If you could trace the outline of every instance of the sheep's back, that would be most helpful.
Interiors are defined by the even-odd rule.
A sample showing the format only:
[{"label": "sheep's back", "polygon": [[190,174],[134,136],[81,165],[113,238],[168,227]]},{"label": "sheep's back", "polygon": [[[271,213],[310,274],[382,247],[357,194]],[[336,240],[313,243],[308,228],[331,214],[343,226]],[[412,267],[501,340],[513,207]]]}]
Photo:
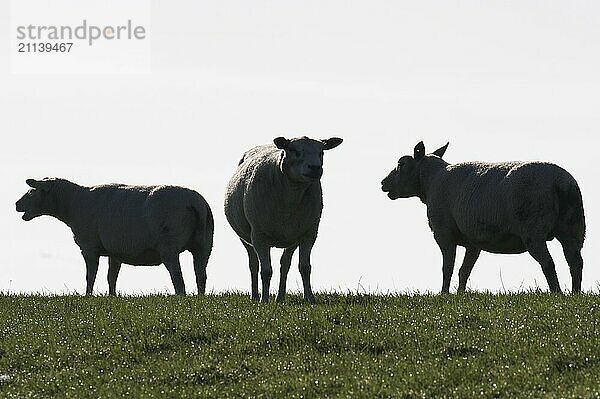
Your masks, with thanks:
[{"label": "sheep's back", "polygon": [[234,174],[230,180],[226,191],[224,209],[228,221],[236,233],[245,241],[250,242],[250,225],[248,221],[244,210],[248,197],[252,197],[268,195],[270,177],[274,176],[277,172],[279,155],[281,151],[273,145],[262,145],[253,148],[245,153],[240,161]]},{"label": "sheep's back", "polygon": [[194,230],[196,219],[194,214],[193,205],[202,198],[197,192],[180,187],[172,186],[142,186],[106,185],[94,187],[91,191],[97,204],[96,213],[98,236],[103,246],[108,253],[132,256],[149,249],[156,249],[159,240],[170,236],[180,249],[186,244]]},{"label": "sheep's back", "polygon": [[[569,174],[554,164],[538,162],[508,162],[498,163],[466,162],[448,166],[441,178],[440,190],[436,191],[438,202],[446,204],[445,212],[449,212],[458,230],[472,241],[487,242],[522,234],[524,225],[534,218],[544,218],[549,227],[557,216],[555,188],[557,181]],[[536,210],[537,215],[522,213],[525,206]]]},{"label": "sheep's back", "polygon": [[511,226],[507,203],[511,186],[504,183],[511,171],[523,164],[518,162],[492,163],[470,162],[449,166],[445,184],[445,194],[450,203],[450,210],[459,230],[469,235],[484,238],[490,235],[511,233]]}]

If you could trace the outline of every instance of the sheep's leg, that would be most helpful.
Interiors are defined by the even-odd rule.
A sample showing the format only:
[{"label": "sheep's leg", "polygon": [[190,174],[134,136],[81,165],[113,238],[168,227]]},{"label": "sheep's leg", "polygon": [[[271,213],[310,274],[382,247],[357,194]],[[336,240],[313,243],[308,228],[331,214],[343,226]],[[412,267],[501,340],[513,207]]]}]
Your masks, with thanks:
[{"label": "sheep's leg", "polygon": [[442,268],[443,274],[442,294],[446,294],[449,293],[451,278],[453,273],[455,261],[456,251],[456,245],[439,245],[443,256],[443,264]]},{"label": "sheep's leg", "polygon": [[548,250],[545,240],[530,240],[526,241],[528,251],[533,258],[539,263],[545,276],[551,292],[557,293],[561,293],[561,289],[558,280],[553,260]]},{"label": "sheep's leg", "polygon": [[583,260],[581,254],[581,245],[577,241],[573,240],[561,240],[559,239],[562,245],[564,254],[570,269],[571,276],[572,280],[572,292],[577,293],[581,292],[582,271],[583,267]]},{"label": "sheep's leg", "polygon": [[163,262],[169,273],[176,293],[178,295],[186,295],[185,286],[183,278],[178,254],[176,255],[171,255],[163,258]]},{"label": "sheep's leg", "polygon": [[86,295],[88,296],[92,295],[94,285],[98,269],[99,260],[99,256],[92,254],[83,254],[86,265]]},{"label": "sheep's leg", "polygon": [[261,244],[257,244],[253,241],[254,248],[258,257],[260,264],[260,269],[262,284],[262,292],[261,303],[267,303],[269,299],[270,282],[272,275],[272,269],[270,251],[270,247],[266,245]]},{"label": "sheep's leg", "polygon": [[286,292],[286,285],[287,277],[291,264],[292,257],[295,250],[296,250],[297,246],[293,246],[285,249],[281,257],[280,262],[280,276],[279,289],[277,297],[277,302],[283,302],[285,298]]},{"label": "sheep's leg", "polygon": [[481,250],[476,248],[467,247],[461,268],[459,270],[459,283],[458,292],[464,292],[466,288],[466,285],[472,270],[480,254]]},{"label": "sheep's leg", "polygon": [[196,283],[199,296],[200,295],[205,293],[207,276],[206,271],[208,260],[207,256],[201,252],[193,252],[193,261],[196,279]]},{"label": "sheep's leg", "polygon": [[251,275],[251,282],[252,300],[258,301],[260,298],[258,288],[258,281],[259,261],[256,253],[253,247],[245,242],[241,241],[245,248],[248,254],[249,262],[249,267]]},{"label": "sheep's leg", "polygon": [[109,295],[116,295],[116,284],[118,276],[121,266],[121,262],[113,257],[109,257],[108,281],[109,291]]},{"label": "sheep's leg", "polygon": [[310,256],[314,243],[316,239],[316,231],[315,234],[312,234],[308,237],[300,242],[299,249],[299,268],[303,283],[304,295],[305,301],[312,304],[316,303],[316,300],[312,291],[310,280],[311,270]]}]

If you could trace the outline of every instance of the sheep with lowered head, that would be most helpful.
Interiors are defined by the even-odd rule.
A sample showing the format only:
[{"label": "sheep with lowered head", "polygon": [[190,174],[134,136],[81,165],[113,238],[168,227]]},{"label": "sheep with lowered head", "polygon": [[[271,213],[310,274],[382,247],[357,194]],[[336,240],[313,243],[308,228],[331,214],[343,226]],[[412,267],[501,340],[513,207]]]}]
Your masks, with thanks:
[{"label": "sheep with lowered head", "polygon": [[42,215],[53,216],[71,228],[75,241],[80,248],[86,264],[87,274],[86,295],[92,294],[100,256],[109,256],[108,282],[110,295],[116,294],[116,282],[122,263],[133,265],[165,265],[170,275],[176,294],[186,294],[178,255],[185,250],[192,252],[198,293],[204,293],[206,285],[206,267],[212,248],[214,224],[210,207],[203,197],[195,191],[175,186],[133,186],[112,184],[84,187],[64,179],[47,178],[42,180],[27,179],[26,183],[32,188],[16,203],[16,210],[24,213],[22,217],[26,222]]},{"label": "sheep with lowered head", "polygon": [[315,140],[305,137],[290,139],[279,137],[274,140],[274,145],[259,146],[246,152],[238,164],[238,168],[229,183],[225,200],[225,213],[228,221],[241,240],[248,254],[251,277],[252,299],[259,300],[258,281],[259,262],[262,284],[262,302],[268,302],[272,270],[270,252],[271,247],[285,248],[279,264],[281,273],[277,301],[282,302],[285,296],[287,275],[289,270],[293,253],[299,246],[299,267],[303,283],[304,299],[311,304],[315,302],[310,282],[311,267],[310,256],[312,248],[315,242],[323,206],[321,181],[324,151],[335,148],[343,141],[339,138],[332,138],[324,140]]},{"label": "sheep with lowered head", "polygon": [[448,293],[458,244],[467,250],[459,272],[459,291],[464,291],[471,271],[482,250],[493,253],[510,254],[528,252],[541,266],[551,292],[561,292],[553,260],[545,242],[557,238],[562,245],[572,278],[572,292],[580,292],[583,264],[581,253],[585,235],[585,219],[581,192],[575,179],[565,170],[551,163],[533,162],[509,162],[497,163],[469,162],[450,164],[442,159],[448,144],[426,156],[424,144],[420,142],[414,149],[414,154],[401,157],[397,165],[382,182],[382,189],[390,199],[418,197],[426,204],[429,224],[443,256],[443,276],[442,293]]}]

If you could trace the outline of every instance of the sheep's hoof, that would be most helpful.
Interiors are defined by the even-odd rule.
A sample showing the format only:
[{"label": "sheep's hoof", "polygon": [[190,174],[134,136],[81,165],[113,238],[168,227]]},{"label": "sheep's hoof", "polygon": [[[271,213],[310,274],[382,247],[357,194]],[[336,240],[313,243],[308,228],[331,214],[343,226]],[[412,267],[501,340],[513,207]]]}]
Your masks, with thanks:
[{"label": "sheep's hoof", "polygon": [[315,298],[312,294],[311,296],[305,296],[305,298],[304,298],[307,303],[313,305],[317,303]]},{"label": "sheep's hoof", "polygon": [[284,303],[285,299],[285,296],[283,295],[278,295],[276,299],[276,302],[282,304],[280,303]]}]

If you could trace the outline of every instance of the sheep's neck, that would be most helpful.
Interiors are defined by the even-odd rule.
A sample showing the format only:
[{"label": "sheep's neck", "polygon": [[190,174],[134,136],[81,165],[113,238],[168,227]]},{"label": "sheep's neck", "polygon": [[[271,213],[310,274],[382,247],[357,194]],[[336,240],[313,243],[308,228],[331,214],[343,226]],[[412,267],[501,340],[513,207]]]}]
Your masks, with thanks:
[{"label": "sheep's neck", "polygon": [[290,209],[294,209],[299,206],[308,190],[313,183],[303,183],[293,182],[288,179],[285,175],[281,175],[282,179],[281,185],[277,185],[276,187],[281,187],[278,197],[281,204]]},{"label": "sheep's neck", "polygon": [[425,163],[422,165],[421,170],[419,177],[420,184],[419,197],[421,201],[425,204],[427,204],[428,193],[429,193],[435,183],[435,179],[444,171],[449,164],[440,158],[428,158],[422,161]]},{"label": "sheep's neck", "polygon": [[54,217],[61,221],[70,227],[73,221],[75,208],[73,204],[81,195],[83,191],[83,187],[70,182],[62,182],[53,188],[54,192],[55,205],[53,210],[48,214]]}]

